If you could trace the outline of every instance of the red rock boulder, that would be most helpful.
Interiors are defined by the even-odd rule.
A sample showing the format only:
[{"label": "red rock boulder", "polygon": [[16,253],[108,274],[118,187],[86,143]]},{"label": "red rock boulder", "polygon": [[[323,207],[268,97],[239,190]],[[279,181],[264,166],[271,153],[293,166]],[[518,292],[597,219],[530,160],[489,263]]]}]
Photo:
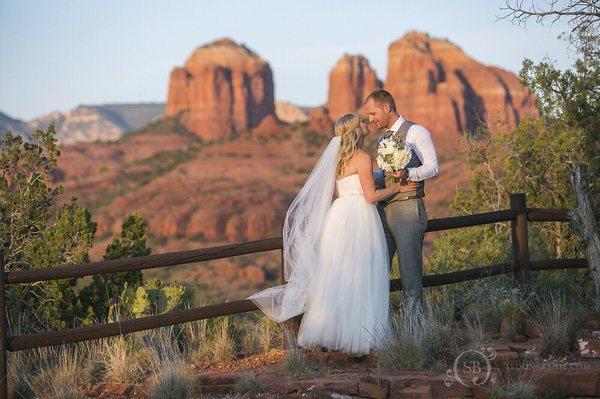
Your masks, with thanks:
[{"label": "red rock boulder", "polygon": [[337,63],[330,73],[329,78],[329,91],[327,105],[329,112],[329,117],[334,120],[349,112],[354,112],[360,109],[366,96],[372,91],[377,88],[381,88],[382,84],[378,79],[375,70],[372,69],[367,59],[361,55],[351,55],[345,54]]},{"label": "red rock boulder", "polygon": [[398,110],[404,117],[424,125],[433,133],[450,137],[450,142],[454,142],[458,133],[465,132],[473,134],[486,127],[493,133],[514,128],[523,116],[530,114],[537,114],[534,97],[530,91],[519,83],[519,79],[512,73],[500,68],[483,65],[468,56],[456,45],[447,40],[432,38],[427,33],[411,32],[389,45],[388,60],[388,69],[385,87],[395,98]]},{"label": "red rock boulder", "polygon": [[171,72],[168,97],[165,113],[167,117],[181,114],[181,120],[190,131],[203,138],[210,139],[232,136],[238,131],[251,129],[258,126],[266,116],[275,116],[273,76],[269,64],[253,51],[228,39],[223,39],[197,48],[188,59],[184,67],[177,67]]}]

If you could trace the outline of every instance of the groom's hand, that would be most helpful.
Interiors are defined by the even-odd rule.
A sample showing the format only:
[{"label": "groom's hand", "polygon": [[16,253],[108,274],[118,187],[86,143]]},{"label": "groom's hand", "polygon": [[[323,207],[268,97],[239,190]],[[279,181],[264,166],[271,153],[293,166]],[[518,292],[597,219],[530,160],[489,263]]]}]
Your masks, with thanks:
[{"label": "groom's hand", "polygon": [[407,169],[402,169],[402,170],[394,172],[392,172],[392,176],[399,179],[408,179],[409,175],[409,173]]}]

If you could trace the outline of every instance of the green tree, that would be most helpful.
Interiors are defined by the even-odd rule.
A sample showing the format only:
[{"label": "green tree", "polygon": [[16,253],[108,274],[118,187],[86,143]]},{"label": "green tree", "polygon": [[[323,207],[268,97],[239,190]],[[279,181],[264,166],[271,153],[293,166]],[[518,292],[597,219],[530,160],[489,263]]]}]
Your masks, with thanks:
[{"label": "green tree", "polygon": [[[0,141],[0,232],[1,246],[7,270],[38,269],[88,262],[88,251],[92,244],[96,229],[96,225],[87,210],[78,206],[74,198],[60,208],[56,203],[63,190],[62,186],[52,187],[52,171],[56,166],[56,160],[60,153],[56,145],[54,125],[50,125],[46,131],[38,130],[31,135],[31,142],[24,141],[22,137],[8,133]],[[63,279],[26,285],[10,285],[7,290],[9,320],[31,329],[61,328],[72,324],[74,319],[82,315],[75,289],[75,279]]]},{"label": "green tree", "polygon": [[596,223],[600,220],[600,95],[600,58],[584,54],[575,63],[573,68],[565,71],[560,71],[550,62],[546,61],[535,64],[530,60],[526,59],[520,74],[522,82],[531,89],[536,96],[538,106],[542,114],[543,120],[550,130],[566,130],[580,136],[580,140],[574,144],[572,151],[580,151],[583,155],[583,161],[587,164],[590,175],[590,192],[594,206],[597,211],[595,215]]},{"label": "green tree", "polygon": [[[50,125],[46,131],[38,130],[32,134],[30,143],[8,132],[0,141],[0,249],[3,253],[6,270],[41,269],[89,262],[88,252],[92,245],[96,231],[96,225],[87,209],[79,206],[74,198],[61,206],[57,205],[64,190],[62,186],[53,185],[52,172],[56,167],[59,152],[56,142],[54,125]],[[79,291],[75,289],[77,279],[64,279],[24,285],[10,285],[7,290],[9,321],[22,330],[42,330],[67,328],[77,324],[88,324],[109,319],[110,309],[123,309],[127,315],[136,316],[151,313],[160,313],[187,306],[190,294],[185,287],[156,280],[143,285],[141,271],[134,271],[106,275],[94,276],[90,283]],[[124,220],[121,233],[108,245],[104,258],[106,260],[144,256],[150,254],[150,248],[146,246],[147,227],[142,217],[135,212]],[[142,299],[133,302],[133,293]]]},{"label": "green tree", "polygon": [[[117,303],[124,289],[128,287],[134,290],[142,284],[142,271],[133,271],[111,274],[97,275],[93,277],[92,282],[81,291],[81,301],[88,309],[88,315],[92,315],[97,320],[107,320],[109,309]],[[114,238],[107,247],[104,260],[139,257],[151,254],[151,249],[146,246],[147,240],[147,226],[141,215],[135,213],[128,216],[123,223],[120,235]],[[87,323],[93,322],[88,318]]]}]

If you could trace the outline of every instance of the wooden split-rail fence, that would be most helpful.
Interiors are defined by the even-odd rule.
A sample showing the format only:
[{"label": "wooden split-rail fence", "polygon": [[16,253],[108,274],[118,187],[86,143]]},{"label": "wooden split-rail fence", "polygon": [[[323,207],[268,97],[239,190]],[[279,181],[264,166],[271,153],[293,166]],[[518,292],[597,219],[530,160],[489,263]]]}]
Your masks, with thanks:
[{"label": "wooden split-rail fence", "polygon": [[[282,237],[208,248],[97,262],[37,270],[5,271],[3,259],[0,258],[0,308],[2,312],[0,316],[0,399],[7,398],[7,351],[17,351],[78,342],[120,335],[221,316],[236,314],[258,310],[255,304],[247,299],[206,306],[98,325],[12,336],[7,336],[6,303],[5,289],[7,284],[24,284],[68,278],[150,269],[220,259],[282,249]],[[479,267],[448,273],[423,276],[423,287],[433,287],[480,279],[491,276],[510,273],[521,283],[527,283],[530,272],[544,270],[587,268],[587,260],[582,258],[530,261],[528,247],[528,222],[569,222],[568,211],[527,208],[525,194],[510,194],[510,209],[477,214],[428,220],[427,232],[439,231],[504,222],[511,222],[512,262]],[[390,281],[391,291],[401,290],[400,278]]]}]

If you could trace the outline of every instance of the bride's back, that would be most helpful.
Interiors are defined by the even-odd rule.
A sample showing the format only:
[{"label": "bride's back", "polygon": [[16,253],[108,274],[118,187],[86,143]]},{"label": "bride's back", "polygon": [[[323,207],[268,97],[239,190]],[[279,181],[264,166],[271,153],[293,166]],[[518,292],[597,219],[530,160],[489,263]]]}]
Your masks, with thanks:
[{"label": "bride's back", "polygon": [[358,155],[361,153],[367,153],[361,149],[357,149],[357,150],[352,156],[346,166],[342,172],[342,175],[339,175],[335,177],[339,180],[340,180],[350,176],[354,174],[358,174]]}]

